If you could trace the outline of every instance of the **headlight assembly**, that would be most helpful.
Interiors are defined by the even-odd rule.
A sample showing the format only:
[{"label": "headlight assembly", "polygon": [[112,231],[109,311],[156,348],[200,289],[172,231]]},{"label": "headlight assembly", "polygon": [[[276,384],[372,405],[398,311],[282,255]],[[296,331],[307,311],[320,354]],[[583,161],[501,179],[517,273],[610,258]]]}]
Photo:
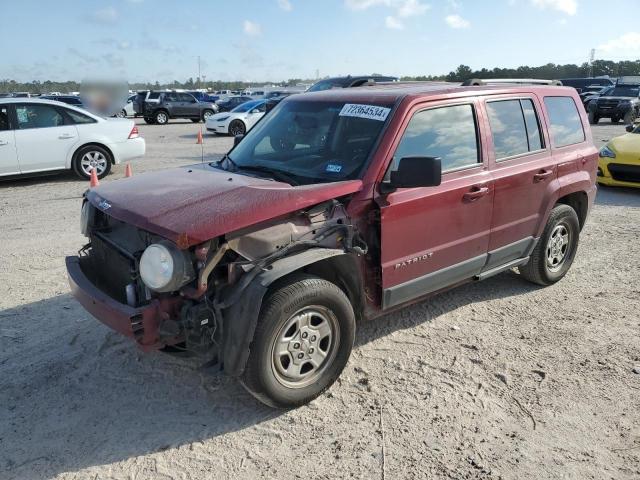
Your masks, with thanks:
[{"label": "headlight assembly", "polygon": [[192,263],[187,252],[183,252],[173,243],[167,241],[164,241],[148,246],[143,253],[140,262],[140,276],[147,287],[151,290],[158,292],[169,292],[177,290],[182,286],[192,280],[195,276]]},{"label": "headlight assembly", "polygon": [[605,158],[616,158],[616,155],[614,151],[606,145],[601,148],[601,149],[599,153],[599,156]]}]

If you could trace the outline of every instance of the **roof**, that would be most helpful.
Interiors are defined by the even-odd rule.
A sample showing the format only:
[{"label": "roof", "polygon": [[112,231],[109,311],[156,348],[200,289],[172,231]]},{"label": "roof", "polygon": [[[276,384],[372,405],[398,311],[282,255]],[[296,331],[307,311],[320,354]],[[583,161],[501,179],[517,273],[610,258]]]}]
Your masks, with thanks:
[{"label": "roof", "polygon": [[[0,100],[0,104],[13,103],[35,103],[48,104],[52,105],[59,106],[62,102],[55,100],[45,99],[47,98],[33,97],[30,98],[26,97],[2,97]],[[69,105],[68,103],[64,105]]]},{"label": "roof", "polygon": [[406,97],[422,97],[495,95],[503,93],[529,93],[538,92],[547,94],[563,92],[572,97],[576,92],[575,88],[558,86],[509,84],[499,85],[463,86],[457,83],[437,82],[391,82],[389,83],[380,83],[370,86],[327,90],[315,92],[309,92],[292,97],[298,100],[304,99],[315,100],[362,101],[368,99],[392,103]]}]

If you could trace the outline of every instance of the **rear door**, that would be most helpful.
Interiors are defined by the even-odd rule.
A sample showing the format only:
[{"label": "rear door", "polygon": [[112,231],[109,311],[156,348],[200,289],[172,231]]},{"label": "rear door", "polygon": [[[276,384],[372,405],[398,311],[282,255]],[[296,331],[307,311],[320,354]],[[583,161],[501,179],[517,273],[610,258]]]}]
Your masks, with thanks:
[{"label": "rear door", "polygon": [[7,175],[20,173],[16,147],[15,142],[15,133],[13,129],[12,112],[12,108],[10,104],[2,104],[0,107],[0,175]]},{"label": "rear door", "polygon": [[18,159],[22,173],[65,168],[67,159],[78,138],[76,127],[70,123],[62,113],[63,107],[57,107],[53,105],[42,103],[16,103],[15,108],[17,126],[15,137]]},{"label": "rear door", "polygon": [[551,153],[548,139],[542,126],[541,106],[537,98],[532,95],[503,97],[486,100],[484,104],[492,145],[489,156],[491,173],[495,187],[494,204],[489,245],[489,257],[485,271],[528,256],[535,243],[536,233],[545,211],[546,200],[551,193],[557,177],[557,163]]},{"label": "rear door", "polygon": [[470,278],[479,273],[486,262],[493,200],[493,188],[492,181],[482,149],[476,101],[448,103],[432,107],[424,106],[413,111],[391,161],[390,170],[405,156],[433,156],[441,158],[443,171],[441,186],[435,187],[400,189],[377,199],[381,212],[381,252],[383,295],[383,308],[391,307]]}]

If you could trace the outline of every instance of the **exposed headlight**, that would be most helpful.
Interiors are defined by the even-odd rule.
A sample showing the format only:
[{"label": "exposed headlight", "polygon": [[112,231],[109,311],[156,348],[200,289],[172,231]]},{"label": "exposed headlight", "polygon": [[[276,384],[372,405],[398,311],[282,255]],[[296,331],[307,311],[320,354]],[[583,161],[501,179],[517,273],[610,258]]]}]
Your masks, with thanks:
[{"label": "exposed headlight", "polygon": [[601,149],[599,153],[599,156],[605,158],[616,158],[616,155],[614,151],[606,145],[601,148]]},{"label": "exposed headlight", "polygon": [[143,281],[149,289],[158,292],[170,292],[176,290],[194,278],[194,273],[193,266],[188,255],[171,242],[165,241],[148,246],[143,253],[140,262],[140,274]]}]

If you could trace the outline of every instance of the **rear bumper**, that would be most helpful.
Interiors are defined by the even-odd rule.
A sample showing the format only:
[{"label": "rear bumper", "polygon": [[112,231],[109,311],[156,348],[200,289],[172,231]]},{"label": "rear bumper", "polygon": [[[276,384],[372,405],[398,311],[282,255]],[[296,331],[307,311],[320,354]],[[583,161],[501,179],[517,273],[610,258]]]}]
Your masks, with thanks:
[{"label": "rear bumper", "polygon": [[[134,308],[116,301],[97,288],[85,274],[80,265],[80,258],[76,256],[66,257],[66,266],[71,293],[82,306],[97,319],[112,329],[135,340],[143,351],[155,350],[163,347],[166,343],[160,341],[159,332],[159,326],[163,318],[168,318],[165,307],[157,300],[153,300],[149,305],[139,308]],[[182,302],[179,298],[173,303]]]},{"label": "rear bumper", "polygon": [[140,157],[144,156],[146,149],[146,143],[143,137],[139,137],[137,138],[129,139],[123,142],[108,145],[112,152],[114,157],[114,163],[117,164],[131,160]]}]

